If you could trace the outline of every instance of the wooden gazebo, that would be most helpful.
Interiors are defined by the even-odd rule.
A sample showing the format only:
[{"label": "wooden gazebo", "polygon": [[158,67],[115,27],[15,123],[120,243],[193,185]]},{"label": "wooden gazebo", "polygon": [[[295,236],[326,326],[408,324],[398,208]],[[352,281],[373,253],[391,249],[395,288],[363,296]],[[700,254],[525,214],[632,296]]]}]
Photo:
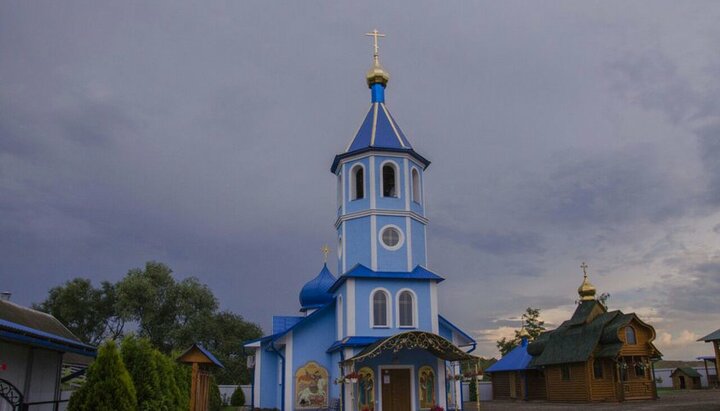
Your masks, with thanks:
[{"label": "wooden gazebo", "polygon": [[210,369],[214,367],[225,368],[215,356],[199,344],[194,344],[178,357],[177,361],[192,365],[191,389],[190,398],[189,411],[208,411],[208,406],[211,374]]}]

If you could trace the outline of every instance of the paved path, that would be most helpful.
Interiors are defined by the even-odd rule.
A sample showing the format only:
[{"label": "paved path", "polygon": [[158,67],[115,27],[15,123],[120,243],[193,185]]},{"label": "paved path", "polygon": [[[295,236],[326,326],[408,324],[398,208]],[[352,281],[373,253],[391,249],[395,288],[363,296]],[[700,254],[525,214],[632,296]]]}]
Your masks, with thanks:
[{"label": "paved path", "polygon": [[[559,411],[582,410],[588,409],[594,411],[600,411],[609,410],[613,411],[640,410],[646,411],[655,410],[720,411],[720,390],[715,389],[711,390],[694,390],[661,392],[659,400],[651,401],[630,401],[622,403],[609,403],[575,404],[553,403],[538,401],[525,402],[521,401],[493,401],[480,403],[480,411],[530,410],[549,411]],[[464,407],[465,411],[477,411],[476,403],[468,403]]]}]

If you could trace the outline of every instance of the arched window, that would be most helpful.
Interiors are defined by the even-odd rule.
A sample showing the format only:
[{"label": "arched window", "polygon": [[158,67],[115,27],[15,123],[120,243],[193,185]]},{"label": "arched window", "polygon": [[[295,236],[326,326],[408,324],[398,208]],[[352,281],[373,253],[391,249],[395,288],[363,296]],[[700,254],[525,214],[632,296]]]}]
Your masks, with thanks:
[{"label": "arched window", "polygon": [[364,198],[364,168],[360,165],[356,165],[351,171],[352,178],[351,179],[351,200],[355,200]]},{"label": "arched window", "polygon": [[420,181],[419,172],[414,167],[411,174],[412,176],[412,200],[420,205],[421,201]]},{"label": "arched window", "polygon": [[389,311],[388,307],[389,303],[389,296],[384,290],[377,290],[372,295],[372,308],[371,306],[372,324],[373,327],[389,327]]},{"label": "arched window", "polygon": [[342,206],[343,198],[342,199],[343,194],[342,187],[342,178],[340,174],[338,174],[337,179],[337,206],[339,210]]},{"label": "arched window", "polygon": [[593,362],[593,368],[594,378],[597,379],[603,379],[603,365],[601,360],[599,359],[594,359]]},{"label": "arched window", "polygon": [[626,344],[633,345],[637,343],[635,331],[633,327],[628,326],[625,329]]},{"label": "arched window", "polygon": [[415,327],[414,319],[415,305],[413,295],[410,291],[406,290],[401,292],[398,297],[398,327]]},{"label": "arched window", "polygon": [[392,162],[387,162],[382,167],[382,193],[383,197],[398,197],[397,190],[397,175],[396,168]]}]

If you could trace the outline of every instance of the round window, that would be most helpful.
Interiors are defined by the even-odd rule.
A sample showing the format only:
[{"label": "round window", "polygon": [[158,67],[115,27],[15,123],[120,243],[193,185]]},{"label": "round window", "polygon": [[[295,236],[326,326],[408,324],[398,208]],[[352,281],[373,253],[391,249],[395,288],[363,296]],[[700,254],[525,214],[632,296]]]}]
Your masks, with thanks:
[{"label": "round window", "polygon": [[399,249],[402,245],[404,240],[403,235],[399,228],[396,226],[389,226],[384,227],[381,231],[380,236],[382,245],[386,248],[390,250],[395,250]]},{"label": "round window", "polygon": [[343,250],[342,243],[342,236],[339,236],[338,239],[338,251],[337,249],[338,258],[342,258],[342,248]]}]

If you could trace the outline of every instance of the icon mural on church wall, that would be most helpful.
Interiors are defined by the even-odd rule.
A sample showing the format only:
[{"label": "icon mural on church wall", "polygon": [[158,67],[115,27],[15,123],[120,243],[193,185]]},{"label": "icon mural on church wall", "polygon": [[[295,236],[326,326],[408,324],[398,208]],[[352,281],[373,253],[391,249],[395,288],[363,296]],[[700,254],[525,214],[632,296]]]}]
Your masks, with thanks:
[{"label": "icon mural on church wall", "polygon": [[420,407],[422,409],[429,409],[437,404],[435,389],[435,375],[433,369],[428,366],[422,366],[419,370],[419,385]]},{"label": "icon mural on church wall", "polygon": [[375,382],[374,378],[374,374],[371,368],[367,367],[364,367],[359,370],[358,389],[358,411],[374,411],[374,386]]},{"label": "icon mural on church wall", "polygon": [[328,371],[313,360],[298,369],[295,375],[296,381],[295,409],[308,409],[327,408],[328,404]]}]

